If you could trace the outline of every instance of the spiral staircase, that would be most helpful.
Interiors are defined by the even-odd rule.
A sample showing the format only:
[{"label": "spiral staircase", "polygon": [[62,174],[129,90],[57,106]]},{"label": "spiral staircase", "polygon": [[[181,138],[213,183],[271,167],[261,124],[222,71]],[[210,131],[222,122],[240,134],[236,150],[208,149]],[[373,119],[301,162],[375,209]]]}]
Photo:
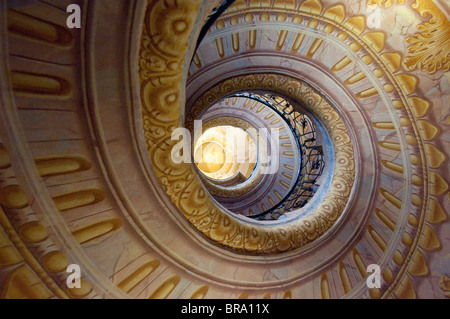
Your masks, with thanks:
[{"label": "spiral staircase", "polygon": [[[309,298],[445,298],[450,296],[449,235],[449,127],[450,9],[444,0],[395,1],[259,0],[214,1],[198,0],[70,0],[1,1],[0,7],[0,298]],[[78,4],[83,11],[80,30],[66,27],[68,4]],[[81,287],[67,286],[67,266],[78,264],[82,273]],[[366,283],[370,264],[381,267],[381,287],[369,288]],[[178,145],[186,146],[179,155],[186,160],[176,161],[172,155]],[[183,128],[190,139],[181,144],[176,129]]]}]

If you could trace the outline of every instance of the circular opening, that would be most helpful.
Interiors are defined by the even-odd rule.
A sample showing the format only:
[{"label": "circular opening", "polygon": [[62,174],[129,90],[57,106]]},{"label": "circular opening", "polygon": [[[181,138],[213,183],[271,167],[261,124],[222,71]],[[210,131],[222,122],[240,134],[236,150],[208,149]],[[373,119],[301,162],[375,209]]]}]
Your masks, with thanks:
[{"label": "circular opening", "polygon": [[226,125],[224,126],[217,126],[209,129],[204,132],[195,144],[194,149],[194,159],[197,166],[202,173],[206,176],[213,179],[222,180],[227,179],[236,175],[241,175],[246,181],[251,175],[257,162],[258,152],[256,145],[251,137],[243,129]]},{"label": "circular opening", "polygon": [[223,148],[220,144],[213,142],[207,142],[202,144],[196,149],[195,154],[197,165],[202,172],[207,173],[214,173],[221,169],[225,163],[225,152]]}]

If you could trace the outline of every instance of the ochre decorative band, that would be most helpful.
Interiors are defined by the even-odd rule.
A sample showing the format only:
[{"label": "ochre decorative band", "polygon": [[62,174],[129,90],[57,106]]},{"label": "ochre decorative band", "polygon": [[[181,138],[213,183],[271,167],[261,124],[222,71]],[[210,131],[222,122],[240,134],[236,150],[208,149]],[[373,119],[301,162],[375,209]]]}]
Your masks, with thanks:
[{"label": "ochre decorative band", "polygon": [[[230,198],[234,198],[242,196],[254,190],[264,177],[263,168],[260,167],[251,179],[251,181],[232,187],[222,186],[220,180],[218,180],[213,183],[201,174],[198,175],[209,192],[211,194],[215,196]],[[240,128],[246,131],[250,128],[254,128],[250,123],[240,118],[228,116],[221,116],[209,119],[202,123],[202,133],[211,128],[216,126],[227,125]],[[267,160],[267,145],[265,144],[263,138],[258,143],[265,146],[259,149],[259,158],[266,162]],[[253,136],[255,140],[258,140],[258,134],[255,129],[256,136]],[[194,140],[191,147],[193,147],[196,141]],[[230,180],[226,180],[225,184]]]}]

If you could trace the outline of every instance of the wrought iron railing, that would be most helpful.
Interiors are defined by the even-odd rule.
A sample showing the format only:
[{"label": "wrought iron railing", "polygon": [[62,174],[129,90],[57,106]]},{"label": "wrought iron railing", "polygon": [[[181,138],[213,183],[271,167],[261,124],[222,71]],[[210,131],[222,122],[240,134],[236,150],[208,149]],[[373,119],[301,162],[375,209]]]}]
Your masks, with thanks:
[{"label": "wrought iron railing", "polygon": [[285,197],[277,204],[268,210],[257,215],[248,217],[260,220],[270,220],[277,219],[287,212],[303,207],[314,195],[318,186],[316,183],[318,179],[322,174],[325,167],[324,156],[322,146],[316,144],[316,127],[308,116],[295,110],[293,106],[283,98],[270,94],[244,93],[233,94],[234,97],[243,97],[255,100],[269,107],[283,118],[294,135],[299,151],[301,155],[299,169],[298,167],[296,182]]}]

